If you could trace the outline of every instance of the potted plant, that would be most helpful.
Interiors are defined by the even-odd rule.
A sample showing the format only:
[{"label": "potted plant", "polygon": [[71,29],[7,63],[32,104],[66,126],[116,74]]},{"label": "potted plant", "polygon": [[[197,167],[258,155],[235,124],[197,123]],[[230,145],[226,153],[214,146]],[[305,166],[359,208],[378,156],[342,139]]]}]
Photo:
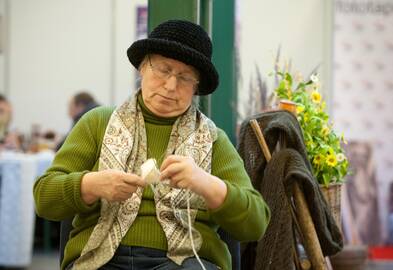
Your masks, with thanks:
[{"label": "potted plant", "polygon": [[337,135],[326,111],[326,103],[319,92],[320,84],[317,74],[312,74],[306,81],[299,73],[294,76],[288,71],[276,71],[278,83],[274,93],[285,105],[288,101],[293,103],[295,107],[297,118],[303,131],[304,139],[309,159],[312,165],[313,173],[322,190],[329,204],[339,226],[340,224],[340,188],[348,171],[348,161],[345,155],[341,144],[345,142],[343,135]]}]

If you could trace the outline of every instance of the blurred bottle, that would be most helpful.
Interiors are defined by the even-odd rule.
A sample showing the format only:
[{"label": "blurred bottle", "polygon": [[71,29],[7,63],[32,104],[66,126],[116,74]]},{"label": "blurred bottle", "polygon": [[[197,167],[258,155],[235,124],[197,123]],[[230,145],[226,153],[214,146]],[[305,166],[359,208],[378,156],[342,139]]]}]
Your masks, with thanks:
[{"label": "blurred bottle", "polygon": [[32,124],[30,134],[30,138],[29,142],[28,151],[29,152],[35,153],[39,151],[39,142],[41,134],[41,126],[38,124]]}]

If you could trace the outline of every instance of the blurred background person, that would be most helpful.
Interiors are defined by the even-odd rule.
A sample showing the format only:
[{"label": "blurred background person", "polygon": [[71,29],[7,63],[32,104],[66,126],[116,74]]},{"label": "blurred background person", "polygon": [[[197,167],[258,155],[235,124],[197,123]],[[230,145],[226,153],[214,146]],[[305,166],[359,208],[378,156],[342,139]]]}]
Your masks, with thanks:
[{"label": "blurred background person", "polygon": [[[68,104],[68,114],[69,116],[72,120],[72,128],[84,114],[90,110],[98,106],[99,106],[99,104],[95,99],[88,91],[84,90],[82,90],[74,95],[70,100]],[[56,148],[57,151],[63,144],[65,139],[65,136],[58,144]]]},{"label": "blurred background person", "polygon": [[72,118],[73,122],[73,126],[74,126],[84,113],[98,106],[100,106],[99,105],[91,94],[90,94],[86,91],[84,90],[79,92],[72,97],[69,102],[68,113],[71,118]]},{"label": "blurred background person", "polygon": [[12,106],[5,96],[0,94],[0,149],[16,150],[20,150],[21,148],[21,139],[18,133],[16,132],[11,132],[9,128],[12,118]]},{"label": "blurred background person", "polygon": [[3,141],[8,131],[9,124],[11,120],[11,106],[5,96],[1,95],[0,96],[0,140]]}]

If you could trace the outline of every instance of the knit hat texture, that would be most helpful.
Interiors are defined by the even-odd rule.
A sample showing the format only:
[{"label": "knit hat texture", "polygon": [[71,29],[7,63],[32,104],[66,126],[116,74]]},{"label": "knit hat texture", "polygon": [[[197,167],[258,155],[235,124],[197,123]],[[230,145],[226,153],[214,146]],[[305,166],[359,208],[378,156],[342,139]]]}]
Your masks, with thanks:
[{"label": "knit hat texture", "polygon": [[207,95],[215,91],[219,83],[219,76],[217,71],[211,60],[212,54],[212,43],[210,38],[204,29],[200,26],[189,21],[183,20],[168,20],[157,26],[149,35],[147,39],[142,39],[134,42],[127,51],[128,58],[134,67],[138,69],[146,54],[157,54],[180,61],[197,69],[200,74],[198,89],[195,95]]}]

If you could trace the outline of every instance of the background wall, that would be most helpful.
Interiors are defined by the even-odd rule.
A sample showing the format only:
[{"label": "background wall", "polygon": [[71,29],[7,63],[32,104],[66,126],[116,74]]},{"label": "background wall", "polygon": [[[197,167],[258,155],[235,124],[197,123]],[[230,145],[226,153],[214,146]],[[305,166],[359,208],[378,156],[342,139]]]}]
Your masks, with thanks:
[{"label": "background wall", "polygon": [[[54,129],[65,134],[71,124],[67,116],[67,101],[78,89],[89,88],[101,104],[118,104],[131,93],[134,83],[135,74],[126,57],[125,51],[136,37],[136,6],[146,5],[147,0],[130,1],[102,0],[0,0],[0,12],[5,13],[8,23],[5,23],[5,42],[9,48],[0,56],[0,92],[7,94],[13,104],[15,113],[13,127],[27,133],[33,123],[40,123],[43,129]],[[238,34],[241,78],[239,88],[239,104],[243,103],[249,89],[249,81],[257,63],[264,77],[271,81],[267,74],[273,69],[276,50],[281,45],[283,59],[291,59],[294,68],[307,75],[316,65],[321,64],[320,70],[325,90],[330,88],[331,30],[331,1],[300,0],[295,2],[288,0],[269,1],[265,0],[249,0],[238,4]]]},{"label": "background wall", "polygon": [[0,93],[2,93],[4,89],[4,85],[5,81],[4,82],[5,72],[4,73],[5,69],[4,70],[5,64],[5,57],[4,48],[6,44],[5,43],[5,38],[7,34],[6,31],[7,30],[6,23],[5,11],[6,9],[5,2],[4,0],[0,0]]},{"label": "background wall", "polygon": [[293,71],[300,71],[305,77],[319,64],[320,77],[326,98],[330,90],[332,47],[332,1],[320,0],[300,0],[296,1],[286,0],[269,1],[265,0],[249,0],[238,2],[237,9],[238,39],[241,69],[241,79],[239,87],[239,111],[244,113],[244,107],[248,107],[247,100],[251,76],[255,73],[255,65],[259,67],[261,73],[268,82],[268,87],[272,88],[273,82],[272,77],[268,77],[269,72],[273,71],[275,58],[278,49],[281,44],[281,60],[291,60]]},{"label": "background wall", "polygon": [[9,65],[0,65],[1,80],[0,91],[6,94],[14,105],[14,114],[13,127],[27,133],[33,123],[39,123],[43,129],[51,129],[64,133],[68,131],[70,124],[67,114],[67,104],[70,97],[80,89],[89,89],[100,103],[109,105],[117,104],[131,93],[134,82],[134,72],[126,57],[126,50],[135,38],[136,5],[146,5],[147,1],[85,0],[2,0],[0,6],[8,20],[6,42],[9,48],[1,56],[9,59]]}]

